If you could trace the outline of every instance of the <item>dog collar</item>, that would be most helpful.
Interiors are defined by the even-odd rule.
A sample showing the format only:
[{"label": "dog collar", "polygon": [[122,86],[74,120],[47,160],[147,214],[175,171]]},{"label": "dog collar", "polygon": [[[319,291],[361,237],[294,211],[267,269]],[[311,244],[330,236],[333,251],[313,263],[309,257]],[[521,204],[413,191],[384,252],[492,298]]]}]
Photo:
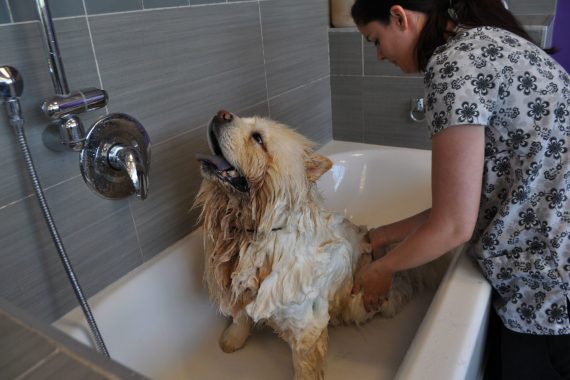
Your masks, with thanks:
[{"label": "dog collar", "polygon": [[[274,228],[270,230],[273,232],[278,231],[283,229],[283,227],[277,227],[279,228]],[[252,229],[246,229],[246,232],[251,233],[253,233],[257,231],[253,229]]]},{"label": "dog collar", "polygon": [[[285,227],[276,227],[278,228],[273,228],[272,227],[271,232],[275,232],[283,229]],[[249,233],[254,233],[257,231],[254,229],[246,229],[245,231]],[[232,230],[235,231],[241,231],[236,227],[232,227]]]}]

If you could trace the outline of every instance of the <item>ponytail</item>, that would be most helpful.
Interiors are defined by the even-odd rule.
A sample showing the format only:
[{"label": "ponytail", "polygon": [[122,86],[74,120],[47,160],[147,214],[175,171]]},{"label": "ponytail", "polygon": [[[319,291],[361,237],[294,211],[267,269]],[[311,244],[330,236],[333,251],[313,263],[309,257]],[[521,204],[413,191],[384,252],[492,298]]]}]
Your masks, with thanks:
[{"label": "ponytail", "polygon": [[360,0],[356,0],[351,10],[351,14],[356,24],[363,26],[372,21],[378,21],[386,26],[390,21],[390,10],[392,6],[399,5],[408,10],[424,13],[428,16],[427,21],[419,37],[415,52],[416,60],[419,70],[425,71],[428,62],[436,48],[444,44],[447,37],[454,34],[446,31],[448,22],[451,21],[459,25],[469,28],[484,26],[497,27],[511,32],[527,40],[533,41],[510,11],[505,8],[501,0]]}]

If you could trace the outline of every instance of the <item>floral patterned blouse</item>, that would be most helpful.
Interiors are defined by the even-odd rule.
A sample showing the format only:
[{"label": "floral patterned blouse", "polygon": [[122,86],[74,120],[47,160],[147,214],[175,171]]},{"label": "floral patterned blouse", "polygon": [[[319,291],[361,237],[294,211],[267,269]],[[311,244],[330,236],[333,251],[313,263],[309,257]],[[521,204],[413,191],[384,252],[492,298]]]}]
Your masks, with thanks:
[{"label": "floral patterned blouse", "polygon": [[425,75],[426,102],[427,106],[426,118],[432,136],[450,126],[470,124],[485,127],[485,158],[480,210],[475,232],[467,248],[494,289],[494,305],[505,326],[517,332],[545,335],[570,334],[568,299],[570,292],[570,126],[570,78],[563,68],[538,47],[514,34],[498,28],[480,27],[471,29],[461,29],[442,46],[438,48],[430,59]]}]

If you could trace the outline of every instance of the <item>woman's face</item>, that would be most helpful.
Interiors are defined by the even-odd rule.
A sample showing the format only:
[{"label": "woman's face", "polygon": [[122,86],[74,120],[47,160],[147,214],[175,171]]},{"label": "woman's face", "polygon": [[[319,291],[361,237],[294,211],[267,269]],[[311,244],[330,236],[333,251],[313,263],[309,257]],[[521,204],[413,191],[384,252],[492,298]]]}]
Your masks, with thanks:
[{"label": "woman's face", "polygon": [[374,43],[377,50],[377,58],[380,60],[388,60],[397,66],[405,73],[414,73],[418,71],[415,55],[415,49],[420,33],[425,21],[425,15],[415,12],[408,11],[398,6],[394,6],[391,11],[390,21],[387,25],[383,24],[378,21],[372,21],[363,26],[358,26],[359,30],[366,40]]}]

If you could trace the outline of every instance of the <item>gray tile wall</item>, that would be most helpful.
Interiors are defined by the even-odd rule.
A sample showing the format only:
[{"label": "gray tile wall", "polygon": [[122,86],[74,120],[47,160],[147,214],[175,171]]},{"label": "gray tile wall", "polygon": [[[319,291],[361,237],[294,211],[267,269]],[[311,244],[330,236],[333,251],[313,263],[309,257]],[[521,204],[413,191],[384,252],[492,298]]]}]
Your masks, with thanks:
[{"label": "gray tile wall", "polygon": [[376,50],[373,44],[365,41],[355,28],[334,28],[329,31],[333,128],[334,139],[375,144],[400,146],[424,149],[429,149],[431,144],[425,123],[414,123],[409,116],[411,98],[423,97],[423,79],[421,75],[409,75],[401,73],[399,69],[390,63],[377,61]]},{"label": "gray tile wall", "polygon": [[[555,12],[557,0],[542,0],[538,1],[534,0],[506,0],[510,10],[516,15],[533,15],[546,14],[551,15]],[[561,1],[567,1],[565,0],[558,0]]]},{"label": "gray tile wall", "polygon": [[[331,97],[328,49],[328,0],[250,0],[235,2],[152,0],[123,1],[51,0],[52,13],[56,15],[55,26],[71,90],[93,86],[105,88],[110,96],[108,108],[81,116],[86,126],[107,112],[124,112],[132,115],[146,127],[153,143],[149,198],[143,202],[133,199],[108,201],[90,192],[80,176],[77,152],[56,153],[43,146],[42,137],[47,121],[40,111],[40,103],[53,94],[33,1],[0,0],[0,65],[12,65],[20,71],[25,81],[22,103],[27,136],[39,176],[68,253],[86,293],[90,296],[144,262],[194,229],[197,212],[190,209],[201,179],[194,153],[207,150],[205,125],[217,109],[224,108],[244,115],[259,114],[272,117],[290,125],[320,144],[332,139]],[[4,113],[0,114],[0,296],[47,322],[53,321],[76,305],[75,301],[43,220],[12,131]]]}]

